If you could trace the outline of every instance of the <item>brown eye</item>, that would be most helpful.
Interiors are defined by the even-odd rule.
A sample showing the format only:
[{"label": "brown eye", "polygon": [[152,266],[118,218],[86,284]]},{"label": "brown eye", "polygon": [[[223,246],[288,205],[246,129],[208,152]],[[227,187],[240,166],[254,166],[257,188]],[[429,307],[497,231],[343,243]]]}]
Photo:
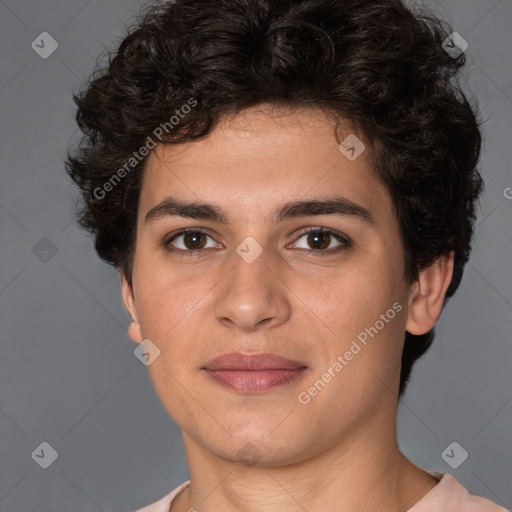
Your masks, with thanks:
[{"label": "brown eye", "polygon": [[191,232],[183,235],[184,244],[189,250],[199,249],[203,248],[206,242],[206,238],[203,233],[199,232]]},{"label": "brown eye", "polygon": [[312,228],[301,235],[298,240],[304,239],[305,241],[301,247],[298,243],[297,246],[301,249],[308,249],[312,252],[318,252],[319,254],[326,253],[328,254],[343,250],[351,247],[351,240],[345,235],[328,229]]},{"label": "brown eye", "polygon": [[170,251],[182,252],[183,253],[191,253],[195,251],[199,251],[206,248],[211,248],[217,245],[214,243],[207,247],[208,239],[212,239],[209,235],[199,230],[183,230],[173,236],[168,240],[164,242],[164,247]]},{"label": "brown eye", "polygon": [[329,245],[331,239],[331,235],[325,232],[312,232],[307,234],[307,241],[310,246],[315,249],[326,249]]}]

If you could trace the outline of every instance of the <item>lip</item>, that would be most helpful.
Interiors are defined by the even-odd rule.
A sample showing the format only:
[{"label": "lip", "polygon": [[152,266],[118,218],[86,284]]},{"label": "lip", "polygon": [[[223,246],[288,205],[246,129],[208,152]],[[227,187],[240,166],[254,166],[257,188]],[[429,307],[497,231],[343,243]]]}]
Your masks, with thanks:
[{"label": "lip", "polygon": [[279,356],[275,354],[265,353],[256,354],[228,353],[214,358],[206,363],[202,369],[217,383],[236,391],[246,393],[255,393],[268,391],[278,386],[290,383],[301,377],[307,367],[299,362]]},{"label": "lip", "polygon": [[204,369],[211,370],[237,370],[241,371],[272,370],[295,370],[306,366],[302,363],[273,354],[269,353],[247,354],[238,352],[223,354],[212,359],[204,365]]}]

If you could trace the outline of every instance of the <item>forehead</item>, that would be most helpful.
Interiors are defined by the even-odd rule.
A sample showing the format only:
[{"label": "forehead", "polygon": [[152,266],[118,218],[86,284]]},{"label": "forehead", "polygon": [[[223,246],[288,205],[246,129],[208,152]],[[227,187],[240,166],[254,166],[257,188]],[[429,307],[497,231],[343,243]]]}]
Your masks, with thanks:
[{"label": "forehead", "polygon": [[339,142],[355,136],[363,144],[361,135],[357,136],[352,125],[344,120],[340,122],[337,134],[335,121],[320,110],[308,109],[291,110],[282,108],[257,107],[223,119],[207,137],[201,140],[177,145],[159,145],[150,153],[144,170],[139,210],[143,215],[168,195],[188,200],[221,202],[229,209],[236,209],[236,215],[240,218],[251,212],[270,213],[270,205],[293,199],[304,199],[331,194],[342,195],[355,202],[366,203],[388,200],[386,192],[373,171],[371,150],[368,144],[360,155],[352,162],[339,148]]},{"label": "forehead", "polygon": [[[296,158],[306,151],[317,160],[326,149],[331,150],[338,145],[335,137],[342,139],[358,130],[349,121],[339,118],[337,127],[333,116],[317,108],[291,108],[263,105],[244,110],[236,115],[226,115],[219,120],[213,130],[204,138],[200,140],[171,146],[160,144],[149,157],[149,166],[154,165],[154,160],[163,158],[169,163],[183,161],[201,160],[201,153],[215,154],[219,158],[227,158],[233,161],[240,159],[245,160],[250,157],[255,160],[273,158],[278,159],[279,153],[288,150],[297,149]],[[289,158],[294,155],[289,150],[285,156]],[[364,137],[359,133],[359,139]]]}]

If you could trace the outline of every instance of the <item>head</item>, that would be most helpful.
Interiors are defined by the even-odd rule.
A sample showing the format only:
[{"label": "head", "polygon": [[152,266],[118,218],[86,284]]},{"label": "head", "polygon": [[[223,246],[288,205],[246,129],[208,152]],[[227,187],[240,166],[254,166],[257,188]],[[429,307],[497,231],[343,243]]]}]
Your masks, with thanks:
[{"label": "head", "polygon": [[[431,14],[413,14],[400,0],[360,1],[178,0],[147,8],[109,62],[74,99],[78,106],[77,121],[84,134],[82,145],[67,156],[67,171],[83,192],[79,223],[93,235],[98,255],[121,271],[124,302],[134,321],[130,334],[135,341],[151,338],[163,353],[148,369],[162,401],[182,427],[193,432],[197,406],[185,406],[184,385],[192,395],[209,399],[200,369],[206,360],[221,353],[239,350],[273,351],[305,363],[315,381],[330,367],[359,340],[357,356],[308,407],[327,410],[341,389],[351,394],[340,403],[354,424],[378,408],[376,394],[368,398],[369,386],[395,399],[403,394],[415,361],[429,348],[434,337],[434,324],[443,306],[458,288],[469,256],[477,200],[483,186],[477,168],[482,137],[474,111],[456,80],[466,58],[452,58],[441,46],[451,29]],[[243,430],[248,435],[258,422],[251,407],[232,417],[230,426],[254,425]],[[186,216],[158,216],[149,212],[170,196],[174,214],[179,203],[190,203],[179,211]],[[235,249],[249,237],[258,243],[247,249],[262,251],[250,264]],[[257,399],[278,417],[281,392]],[[341,236],[308,236],[300,227],[322,226]],[[298,217],[290,206],[276,215],[284,203],[308,202]],[[342,148],[355,142],[364,150],[354,159]],[[193,256],[167,250],[197,246],[204,251]],[[326,240],[325,247],[342,247],[327,255],[310,254]],[[195,236],[176,238],[178,230],[196,226]],[[345,203],[330,206],[319,202],[342,197]],[[200,202],[216,206],[206,216]],[[226,395],[227,403],[238,408],[237,400]]]}]

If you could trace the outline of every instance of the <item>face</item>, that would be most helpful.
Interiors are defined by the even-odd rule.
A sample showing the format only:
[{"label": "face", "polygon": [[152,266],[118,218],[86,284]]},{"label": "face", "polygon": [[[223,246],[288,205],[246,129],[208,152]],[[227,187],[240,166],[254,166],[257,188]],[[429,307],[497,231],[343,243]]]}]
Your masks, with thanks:
[{"label": "face", "polygon": [[[130,334],[137,343],[149,338],[161,353],[147,368],[162,404],[188,438],[215,455],[236,462],[250,445],[266,465],[291,463],[320,452],[368,426],[394,420],[402,348],[410,301],[410,289],[403,280],[404,258],[399,229],[389,194],[372,170],[370,147],[354,160],[339,149],[332,123],[318,110],[287,111],[260,107],[224,120],[207,139],[177,146],[158,146],[149,157],[144,173],[139,205],[132,291],[123,279],[123,301],[140,327],[130,328]],[[264,357],[248,372],[248,359],[225,361],[215,368],[210,360],[229,352],[245,356],[269,353],[295,362],[289,366]],[[178,210],[181,203],[209,204],[211,208]],[[346,123],[338,136],[341,141],[354,132]]]}]

